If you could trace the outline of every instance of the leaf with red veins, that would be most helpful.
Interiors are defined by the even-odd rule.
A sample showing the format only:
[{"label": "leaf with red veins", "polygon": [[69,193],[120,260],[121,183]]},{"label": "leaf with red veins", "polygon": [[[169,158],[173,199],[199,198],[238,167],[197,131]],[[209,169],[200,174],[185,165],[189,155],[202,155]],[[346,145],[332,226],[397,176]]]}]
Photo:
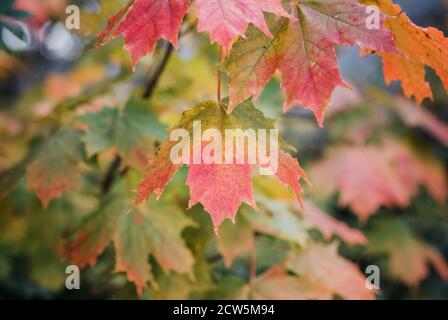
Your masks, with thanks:
[{"label": "leaf with red veins", "polygon": [[284,107],[285,112],[296,102],[313,111],[319,124],[323,125],[324,113],[333,92],[338,86],[347,87],[339,71],[335,49],[336,44],[357,44],[364,48],[387,52],[400,53],[395,46],[391,32],[384,27],[385,16],[380,13],[380,29],[369,29],[366,24],[367,17],[366,6],[360,4],[354,0],[337,0],[332,1],[314,0],[303,1],[291,1],[293,19],[279,17],[267,16],[266,21],[271,32],[272,38],[252,27],[234,44],[230,53],[224,63],[224,67],[229,75],[230,113],[245,99],[252,97],[257,98],[278,69],[281,74],[281,84],[286,96]]},{"label": "leaf with red veins", "polygon": [[247,38],[238,40],[234,45],[230,54],[225,63],[225,68],[229,75],[230,83],[230,106],[228,111],[232,112],[240,102],[252,96],[257,97],[279,68],[282,77],[282,87],[287,97],[284,106],[285,112],[293,102],[298,102],[315,113],[318,122],[322,126],[325,109],[331,98],[332,93],[337,86],[346,86],[339,71],[334,45],[326,37],[310,27],[299,18],[291,20],[284,18],[275,18],[271,16],[267,20],[273,35],[272,40],[255,28],[250,27],[247,33]]},{"label": "leaf with red veins", "polygon": [[[135,202],[135,206],[148,199],[153,192],[159,199],[163,192],[164,188],[173,177],[182,165],[176,165],[171,161],[170,154],[172,147],[176,145],[177,141],[170,141],[168,140],[160,145],[154,156],[150,158],[145,175],[138,187]],[[174,129],[186,129],[192,137],[192,129],[194,121],[199,121],[206,120],[211,127],[217,119],[216,112],[218,109],[215,102],[208,101],[199,104],[193,108],[185,111],[180,122]],[[203,130],[207,129],[203,125]]]},{"label": "leaf with red veins", "polygon": [[368,28],[367,24],[370,14],[366,11],[366,6],[361,4],[356,0],[301,0],[299,6],[308,25],[321,34],[326,36],[333,42],[338,44],[359,45],[360,47],[378,51],[399,52],[395,45],[392,34],[385,26],[386,16],[380,12],[379,28]]},{"label": "leaf with red veins", "polygon": [[298,102],[304,107],[313,111],[320,126],[323,126],[324,114],[326,108],[336,87],[341,86],[346,86],[339,71],[334,44],[326,38],[326,35],[321,33],[311,25],[306,24],[299,20],[291,22],[285,36],[289,44],[284,46],[281,60],[278,67],[281,73],[282,81],[282,87],[286,95],[286,99],[284,103],[284,111],[288,110],[294,102]]},{"label": "leaf with red veins", "polygon": [[[185,15],[189,8],[189,0],[136,0],[131,2],[115,16],[109,19],[106,29],[100,34],[99,43],[106,42],[121,34],[125,39],[125,48],[129,50],[131,54],[134,68],[140,58],[153,52],[156,43],[160,38],[164,38],[169,41],[177,48],[178,46],[178,35]],[[120,23],[114,32],[112,34],[112,30],[117,23]]]},{"label": "leaf with red veins", "polygon": [[[219,105],[214,101],[207,101],[199,104],[185,112],[176,129],[185,129],[184,133],[190,138],[189,159],[187,163],[189,170],[187,178],[187,184],[190,188],[190,207],[198,203],[202,203],[205,209],[211,215],[216,233],[220,224],[227,218],[234,219],[239,207],[245,202],[255,208],[256,207],[253,194],[252,175],[255,164],[248,164],[247,144],[244,145],[244,150],[236,150],[234,159],[245,159],[242,163],[234,160],[232,164],[217,164],[193,163],[191,140],[195,133],[192,126],[199,120],[201,124],[201,132],[211,129],[217,130],[226,139],[226,129],[244,131],[249,129],[254,131],[261,130],[268,132],[274,128],[274,121],[265,117],[262,112],[256,109],[250,100],[243,103],[231,115],[226,112],[226,99]],[[138,188],[137,193],[136,204],[146,200],[153,191],[159,196],[165,186],[181,166],[172,163],[170,158],[171,148],[184,143],[184,139],[180,141],[168,141],[162,144],[158,153],[150,162],[147,173]],[[279,157],[279,166],[277,174],[282,183],[294,189],[300,202],[300,188],[299,180],[305,176],[297,161],[282,150],[292,150],[280,136],[279,138],[279,146],[281,150]],[[222,145],[227,145],[227,141],[223,140]],[[234,139],[233,147],[237,146]]]},{"label": "leaf with red veins", "polygon": [[268,22],[274,37],[271,39],[254,27],[250,25],[245,38],[240,38],[234,45],[229,55],[224,62],[224,67],[229,76],[229,106],[228,113],[232,112],[241,102],[252,96],[256,98],[260,95],[264,88],[274,75],[278,66],[281,57],[282,37],[279,37],[287,26],[287,19],[276,19],[269,17]]},{"label": "leaf with red veins", "polygon": [[266,23],[264,18],[263,11],[285,16],[289,16],[287,12],[282,8],[281,0],[196,0],[196,7],[198,19],[198,32],[208,31],[210,33],[211,43],[215,42],[222,46],[227,53],[233,42],[237,36],[242,36],[246,31],[249,24],[253,24],[269,37],[272,36]]},{"label": "leaf with red veins", "polygon": [[190,189],[190,197],[189,206],[190,208],[198,203],[202,203],[205,209],[211,216],[216,235],[218,234],[220,224],[226,219],[230,219],[234,221],[239,207],[245,202],[256,209],[256,206],[253,193],[252,176],[252,169],[251,165],[245,164],[190,164],[187,179],[187,184]]}]

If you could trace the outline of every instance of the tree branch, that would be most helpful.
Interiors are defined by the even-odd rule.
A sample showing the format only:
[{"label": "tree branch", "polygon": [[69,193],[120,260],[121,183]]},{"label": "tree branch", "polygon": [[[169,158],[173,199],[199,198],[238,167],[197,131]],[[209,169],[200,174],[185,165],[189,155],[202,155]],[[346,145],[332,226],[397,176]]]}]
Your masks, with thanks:
[{"label": "tree branch", "polygon": [[117,154],[114,159],[111,163],[103,180],[101,189],[103,194],[107,194],[110,190],[112,186],[115,179],[116,175],[115,173],[118,171],[120,167],[122,162],[121,157]]},{"label": "tree branch", "polygon": [[171,43],[167,41],[165,41],[165,48],[162,60],[160,62],[153,72],[152,71],[150,75],[146,85],[146,88],[142,97],[145,99],[149,99],[152,95],[168,62],[171,55],[173,51],[173,47]]},{"label": "tree branch", "polygon": [[[146,88],[143,94],[143,99],[149,99],[152,95],[159,81],[162,74],[165,69],[170,57],[171,57],[173,50],[174,49],[172,45],[169,41],[165,41],[164,44],[165,47],[163,57],[158,65],[153,72],[151,72],[149,76],[147,81]],[[188,25],[181,31],[179,35],[179,39],[186,35],[195,29],[197,23],[193,22]]]}]

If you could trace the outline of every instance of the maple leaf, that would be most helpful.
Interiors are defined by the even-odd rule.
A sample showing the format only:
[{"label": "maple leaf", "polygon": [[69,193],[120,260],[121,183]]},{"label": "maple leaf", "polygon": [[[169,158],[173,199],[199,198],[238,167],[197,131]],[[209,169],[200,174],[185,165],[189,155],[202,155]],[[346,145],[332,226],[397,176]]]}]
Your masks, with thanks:
[{"label": "maple leaf", "polygon": [[311,282],[308,278],[289,275],[287,271],[282,266],[275,266],[270,269],[256,278],[252,284],[250,294],[252,299],[257,300],[328,300],[332,298],[332,291],[318,283]]},{"label": "maple leaf", "polygon": [[317,283],[310,282],[308,278],[295,276],[288,273],[284,266],[280,265],[274,265],[266,271],[258,276],[249,284],[236,277],[231,276],[223,277],[218,284],[218,288],[208,294],[212,299],[223,300],[314,300],[318,299],[323,300],[328,300],[332,298],[332,293],[328,288]]},{"label": "maple leaf", "polygon": [[447,125],[430,112],[418,106],[406,99],[396,98],[394,105],[395,109],[401,118],[408,126],[415,127],[420,127],[424,129],[434,137],[446,146],[448,146],[448,125]]},{"label": "maple leaf", "polygon": [[407,16],[399,6],[395,4],[390,0],[363,0],[364,3],[373,4],[377,6],[386,14],[391,17],[386,20],[386,27],[392,32],[397,47],[403,55],[398,56],[391,54],[378,53],[384,58],[384,72],[386,77],[386,81],[401,80],[405,95],[409,97],[414,96],[419,104],[426,98],[433,98],[432,92],[425,79],[426,73],[424,69],[424,65],[431,67],[436,73],[442,81],[445,88],[448,92],[448,70],[447,66],[448,56],[448,40],[441,31],[433,27],[423,28],[416,26]]},{"label": "maple leaf", "polygon": [[213,225],[217,228],[227,218],[234,220],[239,207],[244,202],[255,208],[256,206],[253,195],[252,180],[252,166],[248,164],[190,164],[187,179],[187,184],[190,189],[190,197],[189,206],[190,208],[198,203],[202,203],[205,210],[211,214]]},{"label": "maple leaf", "polygon": [[166,273],[171,270],[181,273],[192,273],[193,258],[180,235],[184,228],[195,224],[174,206],[163,203],[153,204],[149,206],[140,206],[131,213],[127,213],[131,204],[127,200],[114,195],[103,202],[98,211],[88,216],[72,239],[70,256],[73,263],[81,267],[95,264],[98,257],[113,240],[116,258],[115,272],[126,272],[129,280],[134,282],[140,295],[150,281],[156,288],[157,286],[151,271],[151,266],[148,261],[148,255],[152,255]]},{"label": "maple leaf", "polygon": [[292,211],[288,203],[278,201],[271,199],[267,199],[263,197],[257,197],[257,199],[263,207],[262,208],[260,213],[251,211],[247,212],[249,218],[253,226],[254,231],[272,236],[302,246],[306,244],[308,240],[308,235],[305,226],[297,213]]},{"label": "maple leaf", "polygon": [[263,177],[260,182],[262,189],[256,184],[257,195],[256,199],[259,206],[259,213],[251,208],[244,208],[236,219],[235,225],[226,220],[221,226],[218,241],[218,249],[224,259],[226,267],[230,267],[235,258],[253,248],[255,233],[264,234],[301,246],[306,246],[309,240],[308,230],[318,229],[326,240],[331,240],[333,236],[337,236],[348,244],[359,244],[366,245],[368,241],[365,235],[359,230],[353,228],[324,212],[309,200],[303,201],[303,212],[299,213],[295,202],[290,191],[282,190],[282,185],[280,181]]},{"label": "maple leaf", "polygon": [[332,150],[328,155],[326,159],[315,164],[311,171],[311,180],[315,183],[320,186],[320,191],[323,196],[328,196],[339,190],[340,192],[339,206],[349,206],[358,216],[361,220],[366,220],[382,206],[394,205],[405,206],[409,203],[404,188],[395,177],[393,170],[378,153],[377,148],[366,146],[360,146],[358,147],[342,147]]},{"label": "maple leaf", "polygon": [[245,216],[240,214],[235,220],[234,225],[229,221],[225,221],[220,227],[220,236],[218,240],[218,249],[224,260],[225,266],[229,268],[232,264],[234,259],[244,252],[254,247],[254,231],[251,222]]},{"label": "maple leaf", "polygon": [[444,280],[448,282],[448,265],[442,255],[434,248],[423,242],[415,237],[406,226],[395,219],[383,219],[376,222],[372,231],[368,236],[370,245],[367,248],[367,254],[375,256],[385,254],[389,254],[389,273],[391,277],[401,280],[410,287],[417,287],[420,282],[428,276],[430,271],[428,267],[429,262],[433,265],[435,269]]},{"label": "maple leaf", "polygon": [[285,203],[264,198],[263,196],[256,199],[262,204],[260,213],[251,208],[246,208],[242,209],[240,214],[238,215],[234,225],[230,221],[226,221],[220,226],[218,242],[218,250],[224,259],[225,266],[229,267],[233,264],[234,259],[250,249],[253,249],[255,236],[256,233],[268,235],[279,239],[303,246],[305,245],[308,239],[307,231],[298,214],[294,213]]},{"label": "maple leaf", "polygon": [[[224,259],[226,267],[230,267],[236,257],[253,248],[255,233],[268,235],[301,246],[306,246],[309,240],[307,231],[313,229],[318,229],[323,235],[326,240],[331,240],[332,236],[337,236],[349,244],[367,244],[368,240],[362,232],[358,230],[350,228],[349,226],[325,213],[318,208],[309,200],[304,201],[304,212],[301,216],[289,201],[281,201],[261,196],[257,196],[257,201],[260,205],[260,213],[254,210],[249,208],[242,210],[236,219],[235,224],[231,224],[230,221],[225,221],[221,226],[218,240],[218,249]],[[275,187],[279,188],[280,184]]]},{"label": "maple leaf", "polygon": [[[367,244],[367,239],[361,231],[351,228],[346,224],[334,218],[321,210],[309,200],[303,201],[303,213],[299,215],[296,208],[288,201],[283,201],[272,199],[262,196],[258,196],[257,201],[264,206],[260,213],[255,213],[247,212],[248,216],[255,230],[262,233],[268,234],[287,241],[291,241],[302,246],[305,245],[308,240],[306,231],[310,229],[318,229],[323,235],[325,239],[331,240],[332,236],[337,236],[349,244]],[[263,212],[267,210],[267,214]]]},{"label": "maple leaf", "polygon": [[198,32],[209,31],[212,43],[217,42],[227,53],[235,38],[244,34],[249,24],[253,24],[269,37],[272,37],[264,18],[263,12],[270,12],[282,16],[289,16],[287,12],[282,8],[281,0],[235,0],[231,1],[225,0],[196,0],[196,8],[198,19]]},{"label": "maple leaf", "polygon": [[205,261],[196,261],[193,269],[194,273],[194,279],[186,274],[172,273],[166,273],[159,269],[154,271],[154,277],[157,284],[157,288],[149,286],[143,293],[140,299],[147,300],[185,300],[200,296],[211,288],[213,284],[210,278],[211,269]]},{"label": "maple leaf", "polygon": [[418,61],[414,60],[392,53],[381,52],[379,54],[383,59],[384,76],[386,84],[390,85],[394,80],[400,80],[405,95],[411,98],[413,95],[419,105],[427,98],[433,99],[433,94],[430,85],[425,79],[426,73],[424,64]]},{"label": "maple leaf", "polygon": [[98,112],[85,114],[80,118],[83,123],[87,124],[88,128],[83,138],[85,145],[89,157],[100,152],[114,147],[127,164],[130,164],[139,169],[147,167],[147,155],[153,150],[152,146],[156,139],[162,140],[166,137],[165,126],[160,123],[155,116],[144,103],[131,99],[126,105],[123,110],[116,108],[104,108]]},{"label": "maple leaf", "polygon": [[189,0],[131,0],[125,8],[121,10],[114,16],[109,19],[106,28],[99,34],[98,44],[102,44],[121,34],[125,37],[125,48],[129,50],[131,54],[134,68],[140,58],[153,52],[157,40],[162,37],[171,42],[177,49],[178,45],[178,36],[182,23],[183,19],[189,8]]},{"label": "maple leaf", "polygon": [[364,244],[364,245],[368,243],[366,236],[359,230],[351,228],[345,223],[334,218],[328,214],[324,212],[314,204],[308,200],[304,202],[304,211],[303,216],[306,224],[316,228],[321,232],[326,240],[330,240],[334,235],[338,236],[342,239],[349,244]]},{"label": "maple leaf", "polygon": [[350,206],[353,211],[362,220],[366,220],[382,206],[394,206],[405,207],[409,205],[412,197],[418,192],[418,186],[423,185],[427,188],[434,198],[441,202],[445,201],[447,196],[447,183],[443,167],[436,161],[427,159],[418,155],[405,144],[391,140],[377,146],[340,147],[331,151],[326,159],[316,164],[311,171],[312,180],[321,187],[320,191],[325,197],[337,191],[340,191],[339,205],[344,206]]},{"label": "maple leaf", "polygon": [[448,183],[443,165],[434,159],[417,154],[407,145],[394,140],[389,140],[381,145],[381,151],[385,158],[385,162],[390,164],[393,168],[395,177],[406,190],[408,199],[407,202],[410,203],[410,198],[416,194],[420,185],[425,186],[432,196],[441,203],[445,202],[448,196]]},{"label": "maple leaf", "polygon": [[365,6],[354,0],[300,0],[298,6],[304,17],[305,22],[314,26],[319,33],[326,34],[331,41],[338,44],[358,45],[362,48],[372,49],[378,51],[389,51],[398,53],[391,33],[385,27],[386,15],[380,14],[379,28],[369,28],[366,22],[370,16]]},{"label": "maple leaf", "polygon": [[315,112],[319,122],[323,122],[323,106],[328,103],[333,89],[339,85],[345,85],[338,70],[334,46],[324,37],[316,38],[320,35],[312,30],[302,30],[309,26],[303,26],[300,20],[290,22],[285,18],[271,18],[267,20],[273,35],[273,39],[268,38],[254,27],[250,27],[246,35],[246,39],[241,39],[237,41],[225,62],[225,68],[229,76],[230,112],[234,109],[240,102],[252,96],[258,97],[278,68],[282,74],[282,86],[287,95],[287,101],[284,106],[285,111],[294,100],[298,100],[304,105]]},{"label": "maple leaf", "polygon": [[[205,164],[190,163],[187,180],[187,184],[190,188],[190,207],[199,202],[203,204],[205,209],[210,213],[217,234],[220,225],[226,218],[234,219],[240,205],[245,202],[254,207],[252,179],[252,165],[244,164]],[[219,130],[224,137],[226,129],[273,129],[273,121],[265,118],[263,114],[254,107],[250,101],[243,103],[231,114],[227,114],[215,101],[207,101],[185,112],[177,128],[182,128],[186,130],[193,136],[193,123],[200,120],[202,124],[202,130],[213,129]],[[146,175],[140,183],[137,190],[136,205],[145,200],[154,192],[160,197],[164,187],[172,178],[181,165],[173,164],[170,158],[170,150],[177,142],[167,141],[161,145],[156,155],[150,160]],[[297,161],[281,153],[281,164],[276,176],[286,185],[290,185],[299,197],[300,185],[294,181],[305,177]],[[292,149],[280,138],[280,146],[285,150]]]},{"label": "maple leaf", "polygon": [[78,171],[78,167],[81,162],[83,157],[83,153],[81,141],[81,132],[69,131],[58,134],[49,140],[42,148],[32,163],[28,166],[27,171],[28,184],[30,189],[35,191],[43,206],[47,208],[52,199],[60,197],[65,190],[72,188],[76,185],[76,179]]},{"label": "maple leaf", "polygon": [[[346,86],[338,69],[335,44],[357,44],[363,47],[396,52],[391,33],[382,27],[378,30],[369,30],[365,24],[366,12],[365,7],[352,0],[330,2],[326,1],[300,1],[291,14],[297,19],[293,19],[269,17],[267,21],[274,38],[269,38],[255,28],[249,28],[246,37],[237,41],[225,63],[225,69],[229,75],[230,111],[242,101],[252,96],[257,97],[278,69],[281,73],[282,87],[286,95],[284,110],[287,110],[296,102],[313,111],[320,125],[323,124],[325,109],[329,102],[333,91],[339,86]],[[385,16],[381,16],[383,24]]]},{"label": "maple leaf", "polygon": [[287,264],[289,270],[299,275],[307,278],[313,283],[318,284],[332,293],[349,300],[369,300],[374,299],[374,294],[366,288],[364,275],[360,272],[357,265],[338,255],[338,247],[336,243],[332,243],[328,245],[315,243],[307,246],[300,250],[296,250],[290,253]]},{"label": "maple leaf", "polygon": [[118,11],[115,15],[111,17],[107,20],[107,24],[104,30],[103,30],[98,34],[97,45],[101,45],[111,40],[115,37],[115,35],[114,31],[119,24],[122,20],[127,14],[129,10],[132,6],[136,0],[129,0],[125,7]]},{"label": "maple leaf", "polygon": [[[182,165],[173,163],[170,158],[171,149],[175,146],[176,142],[172,141],[166,141],[160,145],[154,156],[150,158],[146,171],[146,174],[138,186],[136,198],[136,205],[148,199],[151,193],[155,193],[159,199],[164,188],[173,177]],[[193,121],[199,121],[203,118],[218,119],[214,117],[216,112],[212,108],[217,108],[214,102],[207,102],[197,105],[195,108],[185,111],[182,118],[177,126],[172,130],[181,128],[193,132]]]}]

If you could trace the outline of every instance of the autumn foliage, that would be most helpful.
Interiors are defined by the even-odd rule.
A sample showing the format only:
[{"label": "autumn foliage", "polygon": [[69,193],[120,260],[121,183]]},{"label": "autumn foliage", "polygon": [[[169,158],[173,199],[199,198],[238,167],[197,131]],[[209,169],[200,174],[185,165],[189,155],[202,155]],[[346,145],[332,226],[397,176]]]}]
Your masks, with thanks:
[{"label": "autumn foliage", "polygon": [[[182,299],[343,299],[410,298],[414,292],[425,298],[425,282],[435,281],[444,288],[433,295],[448,297],[447,159],[448,131],[446,108],[440,111],[438,105],[448,103],[448,40],[440,29],[417,27],[398,5],[388,0],[132,0],[125,4],[115,1],[103,1],[101,14],[82,11],[83,28],[74,34],[86,43],[76,63],[64,64],[65,72],[46,70],[42,81],[31,81],[32,90],[24,90],[1,102],[0,119],[0,249],[0,274],[0,297],[4,278],[9,278],[19,256],[30,264],[30,279],[58,294],[64,284],[64,265],[75,264],[81,268],[87,295],[111,298]],[[172,163],[171,152],[176,143],[169,135],[180,128],[193,137],[195,121],[222,134],[228,129],[269,130],[280,128],[278,168],[271,177],[258,174],[259,164]],[[396,95],[372,85],[362,87],[341,74],[339,51],[342,46],[358,47],[361,61],[373,56],[381,59],[385,84],[402,86]],[[0,22],[21,10],[31,12],[24,19],[32,28],[35,37],[46,19],[63,17],[64,0],[46,8],[7,0],[7,5],[0,4]],[[29,76],[39,63],[6,49],[0,52],[0,87],[19,72]],[[382,286],[377,291],[367,287],[365,270],[367,265],[380,265]],[[373,7],[378,27],[369,26]],[[234,156],[246,158],[248,151],[243,150]]]}]

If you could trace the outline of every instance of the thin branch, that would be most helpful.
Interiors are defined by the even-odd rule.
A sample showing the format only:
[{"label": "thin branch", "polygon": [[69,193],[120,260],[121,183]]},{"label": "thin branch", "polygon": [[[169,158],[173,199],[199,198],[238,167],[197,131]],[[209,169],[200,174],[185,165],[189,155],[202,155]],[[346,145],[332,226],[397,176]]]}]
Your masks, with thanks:
[{"label": "thin branch", "polygon": [[149,99],[152,95],[168,62],[171,55],[173,51],[173,47],[171,43],[167,41],[165,41],[165,48],[162,60],[160,62],[155,69],[151,74],[147,82],[145,92],[144,90],[143,98],[145,99]]},{"label": "thin branch", "polygon": [[[171,43],[165,40],[165,47],[163,57],[162,59],[153,72],[150,72],[150,76],[148,78],[146,86],[143,96],[144,99],[149,99],[152,95],[159,81],[162,74],[165,69],[171,55],[173,51],[173,47]],[[185,27],[179,34],[179,39],[186,35],[195,29],[196,23],[194,22]]]},{"label": "thin branch", "polygon": [[188,25],[182,30],[181,31],[179,36],[180,38],[186,35],[191,32],[196,28],[197,24],[196,20],[195,22],[193,22]]},{"label": "thin branch", "polygon": [[111,163],[102,182],[102,186],[101,189],[103,194],[107,194],[110,190],[113,184],[116,177],[116,173],[119,169],[121,165],[122,161],[120,156],[117,154],[114,159]]}]

